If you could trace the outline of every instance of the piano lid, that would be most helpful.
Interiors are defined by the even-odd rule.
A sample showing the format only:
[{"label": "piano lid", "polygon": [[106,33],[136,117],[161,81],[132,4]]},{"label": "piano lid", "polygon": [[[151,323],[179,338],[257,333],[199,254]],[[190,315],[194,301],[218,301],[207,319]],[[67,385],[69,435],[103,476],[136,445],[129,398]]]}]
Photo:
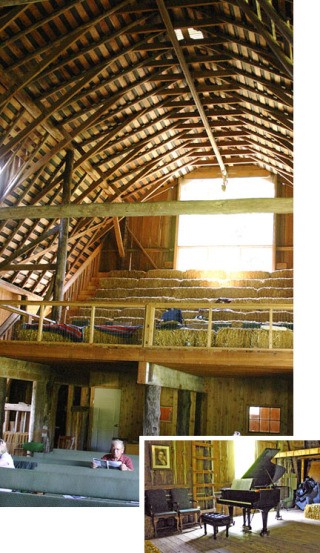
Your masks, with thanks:
[{"label": "piano lid", "polygon": [[264,487],[269,486],[277,482],[286,471],[285,468],[270,461],[280,450],[275,448],[266,448],[253,464],[241,478],[253,478],[252,488],[259,487]]}]

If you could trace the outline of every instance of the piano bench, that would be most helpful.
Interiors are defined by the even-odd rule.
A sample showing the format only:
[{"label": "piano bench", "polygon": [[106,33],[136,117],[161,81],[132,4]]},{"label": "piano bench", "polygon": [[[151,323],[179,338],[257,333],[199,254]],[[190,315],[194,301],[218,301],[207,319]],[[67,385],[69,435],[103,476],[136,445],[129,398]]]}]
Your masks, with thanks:
[{"label": "piano bench", "polygon": [[207,535],[207,527],[206,529],[207,524],[213,526],[213,538],[215,539],[218,532],[218,527],[226,526],[226,537],[228,537],[229,528],[232,524],[232,520],[230,516],[218,513],[205,513],[201,515],[201,520],[204,525],[204,534]]}]

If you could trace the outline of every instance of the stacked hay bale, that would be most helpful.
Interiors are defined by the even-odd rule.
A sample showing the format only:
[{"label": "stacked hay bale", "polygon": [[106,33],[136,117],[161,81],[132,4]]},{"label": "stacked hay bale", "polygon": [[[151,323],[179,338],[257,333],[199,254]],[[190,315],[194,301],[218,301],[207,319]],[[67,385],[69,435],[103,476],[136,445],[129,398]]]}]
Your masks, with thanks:
[{"label": "stacked hay bale", "polygon": [[[185,346],[192,347],[207,347],[207,331],[194,329],[181,328],[179,329],[156,329],[154,335],[154,340],[153,345],[157,346],[166,347],[181,347]],[[211,342],[210,344],[213,348],[215,340],[215,334],[212,330],[211,335]]]},{"label": "stacked hay bale", "polygon": [[[37,341],[38,334],[38,330],[34,329],[26,329],[18,325],[15,330],[14,339],[22,341],[29,341],[33,342]],[[48,342],[53,342],[57,343],[64,342],[73,342],[69,337],[56,332],[45,331],[42,333],[42,337],[41,341]]]},{"label": "stacked hay bale", "polygon": [[250,348],[251,342],[252,329],[232,328],[222,328],[218,330],[215,343],[216,347],[220,347],[237,348]]},{"label": "stacked hay bale", "polygon": [[[105,332],[97,328],[94,329],[93,343],[98,344],[106,344],[115,345],[119,344],[124,345],[138,345],[142,344],[142,328],[138,328],[136,331],[129,335],[124,332],[123,334],[113,334]],[[84,330],[84,342],[89,342],[90,329],[87,326]]]},{"label": "stacked hay bale", "polygon": [[[272,331],[272,348],[289,349],[293,349],[293,332],[287,329],[285,330],[276,330],[276,329]],[[251,348],[256,348],[263,349],[269,347],[269,331],[262,329],[252,330]]]}]

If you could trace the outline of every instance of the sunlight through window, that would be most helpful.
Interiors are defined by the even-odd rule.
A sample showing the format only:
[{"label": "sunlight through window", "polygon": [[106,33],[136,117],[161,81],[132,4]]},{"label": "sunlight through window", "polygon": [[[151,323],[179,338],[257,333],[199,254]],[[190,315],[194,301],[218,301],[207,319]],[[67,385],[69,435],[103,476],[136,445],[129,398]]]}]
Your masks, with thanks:
[{"label": "sunlight through window", "polygon": [[[179,216],[177,258],[176,268],[181,270],[194,269],[205,270],[246,271],[259,270],[272,271],[273,264],[274,215],[270,213],[245,213],[230,215],[183,215]],[[221,187],[221,179],[186,179],[181,183],[180,192],[180,200],[213,200],[247,198],[269,198],[274,197],[274,185],[271,179],[261,178],[229,179],[225,192]]]},{"label": "sunlight through window", "polygon": [[255,441],[250,438],[242,437],[242,436],[234,439],[234,457],[235,475],[235,479],[240,479],[244,475],[254,462],[255,458]]}]

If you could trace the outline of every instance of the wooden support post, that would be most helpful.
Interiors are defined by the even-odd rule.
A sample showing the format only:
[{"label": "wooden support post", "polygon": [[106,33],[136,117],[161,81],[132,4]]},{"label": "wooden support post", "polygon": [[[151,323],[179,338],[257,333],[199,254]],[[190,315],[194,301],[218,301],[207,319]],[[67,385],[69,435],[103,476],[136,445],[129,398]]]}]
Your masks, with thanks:
[{"label": "wooden support post", "polygon": [[30,432],[30,440],[38,442],[42,442],[43,429],[47,424],[48,405],[49,401],[47,386],[47,381],[41,381],[34,381],[33,383],[31,408],[30,423],[29,434]]},{"label": "wooden support post", "polygon": [[3,433],[5,418],[5,405],[6,399],[7,379],[5,378],[0,378],[0,437],[4,436],[3,435]]},{"label": "wooden support post", "polygon": [[[67,264],[68,246],[68,236],[69,218],[61,218],[60,223],[59,238],[59,242],[57,254],[57,265],[53,298],[56,301],[62,301],[64,297],[64,284]],[[65,171],[64,175],[62,201],[64,206],[70,203],[71,191],[72,175],[74,159],[74,150],[67,150]],[[61,316],[62,310],[61,306],[55,306],[53,309],[53,317],[57,322],[61,322]]]},{"label": "wooden support post", "polygon": [[191,402],[190,391],[186,390],[179,390],[178,395],[178,406],[177,429],[177,435],[189,435],[189,426],[190,414]]},{"label": "wooden support post", "polygon": [[160,405],[161,387],[154,385],[148,386],[148,384],[145,388],[145,398],[144,419],[144,423],[143,434],[146,436],[156,436],[160,435]]}]

